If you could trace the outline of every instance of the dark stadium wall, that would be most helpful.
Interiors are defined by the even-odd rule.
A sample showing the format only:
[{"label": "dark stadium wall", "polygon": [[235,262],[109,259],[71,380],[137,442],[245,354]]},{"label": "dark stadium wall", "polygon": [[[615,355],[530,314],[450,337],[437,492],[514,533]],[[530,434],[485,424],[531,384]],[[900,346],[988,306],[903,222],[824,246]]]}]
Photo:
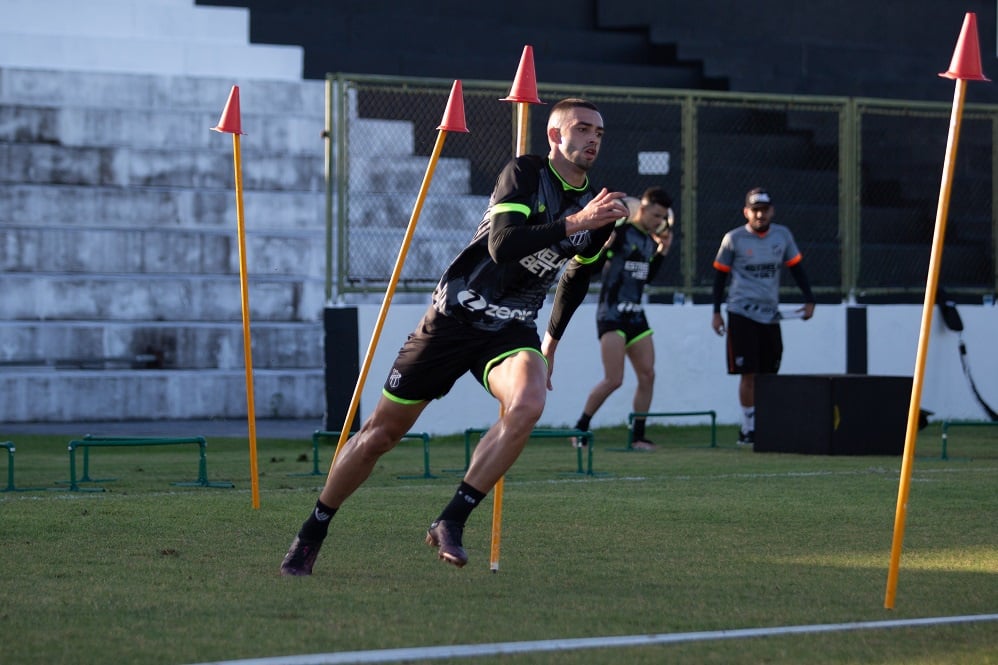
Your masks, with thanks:
[{"label": "dark stadium wall", "polygon": [[[524,0],[490,3],[445,0],[417,4],[402,0],[342,0],[331,4],[302,0],[197,0],[198,4],[247,7],[251,10],[251,40],[260,43],[297,44],[305,48],[305,78],[321,78],[328,72],[502,80],[515,68],[523,44],[534,46],[539,80],[555,83],[723,89],[738,91],[880,97],[948,101],[952,90],[935,75],[947,68],[966,12],[976,12],[984,72],[996,72],[995,3],[976,0],[954,3],[931,0],[885,0],[875,3],[852,0],[818,0],[806,3],[783,0],[749,3],[732,0],[671,1],[629,0],[577,0],[540,3]],[[978,85],[969,90],[967,102],[998,102],[996,86]]]}]

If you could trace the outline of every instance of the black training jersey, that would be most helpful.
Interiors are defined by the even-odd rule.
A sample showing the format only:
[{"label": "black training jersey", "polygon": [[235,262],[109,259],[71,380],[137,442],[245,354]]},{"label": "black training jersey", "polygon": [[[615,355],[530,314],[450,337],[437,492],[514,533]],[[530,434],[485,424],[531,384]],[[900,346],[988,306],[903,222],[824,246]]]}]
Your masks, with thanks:
[{"label": "black training jersey", "polygon": [[597,321],[619,321],[625,319],[628,313],[642,312],[641,300],[646,283],[650,280],[663,256],[657,252],[658,242],[647,232],[632,222],[625,222],[617,225],[615,237],[606,251],[606,261],[602,273],[602,282],[597,311]]},{"label": "black training jersey", "polygon": [[562,266],[574,255],[596,256],[609,235],[611,228],[579,232],[569,237],[565,237],[565,217],[582,209],[595,195],[588,181],[582,188],[574,188],[559,177],[545,157],[526,155],[511,160],[499,175],[487,210],[472,240],[445,271],[433,293],[432,304],[438,312],[461,320],[481,330],[495,331],[512,324],[535,326],[537,315]]}]

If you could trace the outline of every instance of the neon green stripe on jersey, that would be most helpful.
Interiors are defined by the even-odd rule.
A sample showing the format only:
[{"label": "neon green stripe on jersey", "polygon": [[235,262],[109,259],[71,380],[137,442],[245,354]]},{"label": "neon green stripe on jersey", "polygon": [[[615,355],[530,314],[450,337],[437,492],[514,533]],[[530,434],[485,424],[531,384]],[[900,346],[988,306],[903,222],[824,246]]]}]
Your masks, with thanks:
[{"label": "neon green stripe on jersey", "polygon": [[492,207],[491,214],[493,215],[503,213],[518,213],[528,217],[531,215],[531,211],[529,207],[525,205],[516,203],[499,203]]},{"label": "neon green stripe on jersey", "polygon": [[603,252],[603,247],[595,256],[591,257],[584,257],[580,255],[575,255],[574,259],[580,264],[584,265],[591,264],[597,261],[600,257]]},{"label": "neon green stripe on jersey", "polygon": [[382,395],[387,399],[393,402],[404,405],[410,405],[417,404],[427,401],[425,400],[413,400],[400,398],[393,395],[383,388],[382,391]]}]

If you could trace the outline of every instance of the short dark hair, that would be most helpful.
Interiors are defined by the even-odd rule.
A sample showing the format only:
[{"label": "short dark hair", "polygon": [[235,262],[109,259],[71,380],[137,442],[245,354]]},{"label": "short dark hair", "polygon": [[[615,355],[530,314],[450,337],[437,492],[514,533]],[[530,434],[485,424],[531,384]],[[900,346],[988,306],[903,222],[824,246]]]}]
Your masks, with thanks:
[{"label": "short dark hair", "polygon": [[672,208],[672,199],[665,190],[657,186],[653,186],[645,190],[641,198],[642,202],[646,202],[660,205],[665,208]]},{"label": "short dark hair", "polygon": [[599,113],[599,109],[592,102],[579,98],[566,98],[556,103],[551,109],[549,113],[547,127],[550,128],[556,126],[560,127],[565,114],[570,110],[576,108],[584,108],[592,110]]},{"label": "short dark hair", "polygon": [[593,103],[581,98],[567,98],[559,101],[551,108],[550,115],[552,115],[556,112],[572,108],[587,108],[594,111],[599,112],[598,107]]}]

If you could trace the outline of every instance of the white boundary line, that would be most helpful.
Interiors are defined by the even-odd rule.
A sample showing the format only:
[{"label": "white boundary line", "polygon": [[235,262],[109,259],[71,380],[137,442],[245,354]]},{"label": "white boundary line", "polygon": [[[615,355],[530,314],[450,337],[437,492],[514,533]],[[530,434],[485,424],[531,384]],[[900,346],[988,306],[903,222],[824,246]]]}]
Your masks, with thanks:
[{"label": "white boundary line", "polygon": [[998,614],[957,616],[847,623],[773,627],[696,632],[584,638],[425,647],[418,647],[289,656],[211,662],[199,665],[342,665],[366,663],[379,663],[472,657],[615,647],[631,647],[674,643],[786,635],[921,626],[929,626],[975,622],[998,621]]}]

